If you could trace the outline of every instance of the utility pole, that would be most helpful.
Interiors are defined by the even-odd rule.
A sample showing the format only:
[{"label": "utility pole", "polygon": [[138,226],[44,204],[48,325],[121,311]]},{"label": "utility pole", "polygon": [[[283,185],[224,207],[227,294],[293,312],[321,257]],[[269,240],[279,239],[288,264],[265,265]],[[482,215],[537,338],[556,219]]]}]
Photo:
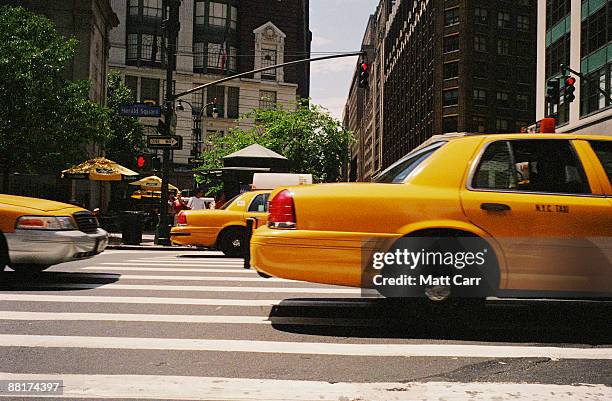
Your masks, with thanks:
[{"label": "utility pole", "polygon": [[[181,0],[165,0],[163,6],[164,13],[168,10],[167,18],[162,22],[166,38],[166,83],[164,111],[165,124],[163,126],[166,131],[160,134],[164,135],[171,136],[176,117],[174,107],[174,95],[173,76],[176,65],[178,34],[180,30],[179,11]],[[163,149],[162,174],[162,179],[159,218],[159,224],[157,228],[156,241],[157,245],[171,245],[170,236],[170,224],[168,212],[168,205],[169,193],[168,189],[171,159],[170,161],[170,149]]]}]

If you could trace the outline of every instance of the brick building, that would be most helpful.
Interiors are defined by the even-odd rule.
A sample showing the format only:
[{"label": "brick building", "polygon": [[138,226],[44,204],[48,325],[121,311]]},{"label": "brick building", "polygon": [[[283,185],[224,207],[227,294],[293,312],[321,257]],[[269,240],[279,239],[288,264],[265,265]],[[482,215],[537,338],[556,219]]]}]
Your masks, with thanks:
[{"label": "brick building", "polygon": [[536,0],[500,1],[476,0],[402,0],[396,2],[388,22],[385,43],[385,87],[383,165],[388,166],[433,134],[451,132],[508,132],[517,131],[535,121]]}]

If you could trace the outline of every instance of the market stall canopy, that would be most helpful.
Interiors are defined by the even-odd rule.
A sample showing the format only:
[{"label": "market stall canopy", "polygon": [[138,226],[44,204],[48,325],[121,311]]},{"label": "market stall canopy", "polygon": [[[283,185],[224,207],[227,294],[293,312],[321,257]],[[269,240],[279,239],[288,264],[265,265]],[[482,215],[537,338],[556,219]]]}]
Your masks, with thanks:
[{"label": "market stall canopy", "polygon": [[98,157],[86,161],[78,165],[62,171],[62,178],[83,179],[87,179],[93,181],[114,181],[131,180],[138,176],[139,174],[106,158]]},{"label": "market stall canopy", "polygon": [[238,167],[269,168],[271,172],[289,172],[289,162],[287,158],[273,151],[258,144],[254,144],[223,157],[224,168],[233,167]]},{"label": "market stall canopy", "polygon": [[[146,177],[134,182],[131,182],[129,185],[140,186],[142,190],[151,191],[160,191],[161,189],[162,179],[159,177],[154,175]],[[169,184],[168,186],[169,190],[173,190],[178,192],[179,190],[175,185]]]}]

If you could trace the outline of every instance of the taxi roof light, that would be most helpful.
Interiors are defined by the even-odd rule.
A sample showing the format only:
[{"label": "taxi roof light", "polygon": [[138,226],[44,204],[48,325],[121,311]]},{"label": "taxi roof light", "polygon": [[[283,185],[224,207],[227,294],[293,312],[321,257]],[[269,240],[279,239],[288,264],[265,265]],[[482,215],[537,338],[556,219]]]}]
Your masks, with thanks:
[{"label": "taxi roof light", "polygon": [[287,229],[296,229],[296,221],[293,194],[288,190],[284,190],[275,195],[269,204],[268,226],[272,228]]}]

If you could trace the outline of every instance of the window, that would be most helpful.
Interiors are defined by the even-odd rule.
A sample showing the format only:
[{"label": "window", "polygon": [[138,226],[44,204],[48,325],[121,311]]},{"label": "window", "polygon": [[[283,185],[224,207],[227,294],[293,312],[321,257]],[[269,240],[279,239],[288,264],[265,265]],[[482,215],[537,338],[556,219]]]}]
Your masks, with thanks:
[{"label": "window", "polygon": [[603,7],[598,11],[591,15],[585,20],[582,22],[581,31],[581,57],[583,58],[610,42],[612,39],[612,5],[608,5]]},{"label": "window", "polygon": [[205,5],[206,5],[204,1],[196,1],[195,4],[195,11],[194,22],[195,24],[200,26],[204,26],[206,21],[205,12]]},{"label": "window", "polygon": [[274,108],[276,107],[277,99],[277,93],[274,91],[270,91],[260,90],[259,103],[259,107],[263,109],[267,109]]},{"label": "window", "polygon": [[499,12],[498,15],[498,27],[500,28],[504,28],[508,29],[511,28],[510,19],[510,14],[506,12]]},{"label": "window", "polygon": [[267,205],[268,199],[270,194],[265,193],[267,194],[260,194],[256,196],[255,197],[252,201],[250,205],[249,204],[248,212],[258,212],[262,213],[267,212]]},{"label": "window", "polygon": [[488,78],[490,69],[488,68],[488,64],[483,62],[479,62],[473,65],[474,77],[477,78],[484,78],[484,79]]},{"label": "window", "polygon": [[230,9],[230,28],[234,30],[236,30],[237,29],[238,13],[237,7],[233,6],[231,6]]},{"label": "window", "polygon": [[452,62],[448,63],[445,63],[443,67],[443,73],[444,79],[450,79],[457,78],[459,74],[459,63],[457,62]]},{"label": "window", "polygon": [[228,95],[227,118],[239,118],[239,99],[240,89],[237,87],[228,87]]},{"label": "window", "polygon": [[516,96],[516,107],[521,110],[527,110],[529,106],[529,99],[528,95],[524,94],[519,94],[517,95]]},{"label": "window", "polygon": [[138,78],[139,77],[126,75],[125,78],[125,84],[128,89],[130,89],[133,103],[138,101]]},{"label": "window", "polygon": [[595,112],[610,105],[610,104],[605,97],[599,90],[600,89],[612,95],[612,62],[602,68],[589,74],[588,75],[589,80],[585,79],[581,80],[581,95],[580,99],[581,103],[581,116]]},{"label": "window", "polygon": [[453,116],[449,117],[444,117],[443,120],[443,133],[457,132],[458,130],[458,117],[456,116]]},{"label": "window", "polygon": [[519,15],[517,18],[517,29],[520,31],[528,32],[530,27],[530,21],[528,16]]},{"label": "window", "polygon": [[195,71],[201,70],[205,68],[205,62],[204,62],[206,54],[205,49],[205,43],[201,42],[194,42],[193,59],[193,65]]},{"label": "window", "polygon": [[498,54],[501,55],[509,55],[509,41],[506,39],[499,39],[498,42]]},{"label": "window", "polygon": [[474,188],[531,192],[584,194],[591,193],[581,165],[568,141],[562,140],[518,140],[516,141],[498,141],[488,146],[481,159],[472,182]]},{"label": "window", "polygon": [[612,141],[591,141],[590,144],[597,156],[606,172],[608,179],[612,182]]},{"label": "window", "polygon": [[498,119],[500,118],[496,119],[496,131],[500,133],[508,132],[508,128],[509,124],[508,125],[508,120],[504,119]]},{"label": "window", "polygon": [[444,37],[443,45],[443,49],[444,53],[447,53],[460,50],[459,49],[459,35],[456,35],[452,36]]},{"label": "window", "polygon": [[509,94],[506,92],[497,92],[496,96],[497,102],[497,106],[506,108],[509,107]]},{"label": "window", "polygon": [[547,80],[560,72],[560,64],[569,65],[570,59],[570,35],[566,34],[554,43],[546,48],[546,55],[545,53],[546,61],[546,71],[545,73]]},{"label": "window", "polygon": [[475,89],[473,90],[474,96],[474,100],[473,100],[475,105],[479,105],[486,106],[486,91],[483,89]]},{"label": "window", "polygon": [[445,11],[445,26],[449,26],[457,24],[459,24],[459,10],[460,9],[456,8],[454,9]]},{"label": "window", "polygon": [[453,90],[448,90],[444,91],[443,98],[443,105],[446,106],[453,106],[458,104],[458,89],[451,89]]},{"label": "window", "polygon": [[[217,86],[208,87],[206,92],[208,97],[206,98],[207,104],[215,102],[217,109],[219,119],[225,117],[225,86],[215,85]],[[208,117],[212,117],[213,111],[213,107],[207,107],[206,113]]]},{"label": "window", "polygon": [[483,36],[477,35],[475,36],[474,37],[474,49],[477,51],[486,52],[487,50],[487,38]]},{"label": "window", "polygon": [[227,23],[227,4],[212,2],[210,2],[209,7],[209,16],[208,20],[210,26],[225,27]]},{"label": "window", "polygon": [[138,58],[138,54],[139,50],[138,45],[138,34],[128,34],[127,37],[127,60],[137,60]]},{"label": "window", "polygon": [[162,0],[143,0],[143,16],[151,18],[162,18]]},{"label": "window", "polygon": [[140,102],[150,101],[154,101],[158,105],[160,101],[160,80],[151,78],[141,78],[141,89]]},{"label": "window", "polygon": [[139,14],[139,0],[129,0],[128,5],[128,15],[133,16],[138,16]]},{"label": "window", "polygon": [[570,13],[571,5],[571,0],[546,0],[546,30],[548,30],[554,26],[558,22],[564,18]]},{"label": "window", "polygon": [[410,173],[416,169],[419,165],[429,157],[438,149],[443,146],[446,142],[438,142],[427,147],[413,154],[408,154],[400,160],[392,165],[375,178],[373,182],[382,183],[403,183]]},{"label": "window", "polygon": [[487,9],[476,7],[474,11],[475,18],[475,22],[479,24],[487,24],[488,22],[488,13]]},{"label": "window", "polygon": [[161,36],[156,35],[142,34],[141,37],[141,59],[154,63],[161,63],[161,43],[162,39]]},{"label": "window", "polygon": [[223,66],[222,55],[221,49],[223,44],[215,43],[208,43],[207,64],[207,68],[212,69],[221,70]]},{"label": "window", "polygon": [[473,127],[472,131],[480,133],[485,133],[486,131],[486,118],[481,116],[474,116],[473,119]]},{"label": "window", "polygon": [[[277,52],[276,48],[263,48],[261,52],[262,56],[262,68],[275,65],[277,64]],[[261,75],[262,79],[271,80],[276,80],[277,76],[277,70],[275,69],[264,71]]]}]

